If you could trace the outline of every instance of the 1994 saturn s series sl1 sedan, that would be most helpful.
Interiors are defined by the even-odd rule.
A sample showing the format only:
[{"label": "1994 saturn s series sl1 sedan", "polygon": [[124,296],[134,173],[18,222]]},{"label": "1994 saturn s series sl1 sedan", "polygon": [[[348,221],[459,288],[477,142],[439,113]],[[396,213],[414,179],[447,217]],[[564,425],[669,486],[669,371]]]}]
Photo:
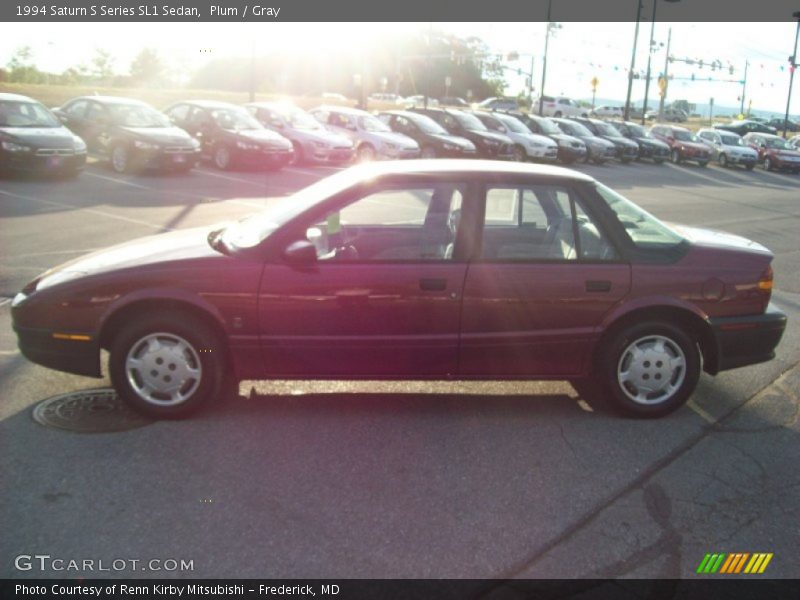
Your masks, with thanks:
[{"label": "1994 saturn s series sl1 sedan", "polygon": [[710,374],[771,359],[785,327],[786,316],[770,305],[773,254],[757,243],[724,233],[666,225],[591,177],[563,168],[474,160],[421,160],[360,165],[324,179],[252,217],[214,230],[193,229],[145,238],[82,257],[47,272],[28,284],[13,302],[12,315],[21,350],[32,362],[74,373],[100,377],[100,348],[110,350],[109,372],[117,392],[135,409],[159,418],[184,417],[218,394],[231,380],[269,378],[382,379],[567,379],[586,397],[600,394],[629,416],[662,416],[683,404],[695,388],[702,368]]}]

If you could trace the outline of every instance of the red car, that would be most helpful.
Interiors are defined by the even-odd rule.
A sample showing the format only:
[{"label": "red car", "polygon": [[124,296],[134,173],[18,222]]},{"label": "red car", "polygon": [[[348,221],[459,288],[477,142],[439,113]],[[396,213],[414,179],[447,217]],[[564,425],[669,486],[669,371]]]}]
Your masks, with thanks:
[{"label": "red car", "polygon": [[758,152],[758,159],[767,171],[775,169],[780,170],[790,170],[795,174],[800,173],[800,152],[788,142],[779,136],[761,133],[748,133],[743,138],[746,144]]},{"label": "red car", "polygon": [[711,152],[709,148],[688,129],[681,127],[666,125],[654,125],[650,131],[652,136],[668,144],[671,150],[670,157],[672,162],[676,164],[686,161],[693,161],[702,167],[706,167],[711,158]]},{"label": "red car", "polygon": [[118,394],[137,410],[159,418],[182,418],[216,396],[230,380],[267,378],[376,379],[570,379],[584,396],[603,395],[630,416],[662,416],[683,404],[695,388],[702,368],[710,374],[772,359],[787,317],[770,305],[773,254],[757,243],[724,233],[667,225],[590,177],[567,169],[504,162],[444,159],[379,163],[354,167],[320,181],[262,213],[214,230],[192,229],[145,238],[82,257],[44,273],[28,284],[12,303],[12,317],[22,353],[32,361],[58,370],[100,377],[100,349],[110,350],[110,375]]}]

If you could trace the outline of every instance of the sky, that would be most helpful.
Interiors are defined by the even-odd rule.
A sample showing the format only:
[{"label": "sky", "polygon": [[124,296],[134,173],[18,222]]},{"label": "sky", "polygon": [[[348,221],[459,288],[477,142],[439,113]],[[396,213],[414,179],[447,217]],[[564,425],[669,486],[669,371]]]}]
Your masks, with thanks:
[{"label": "sky", "polygon": [[[434,29],[461,35],[478,35],[498,54],[519,53],[520,60],[506,63],[510,68],[530,71],[532,60],[535,95],[540,91],[546,24],[541,22],[519,23],[162,23],[24,23],[2,24],[3,34],[0,38],[0,65],[5,63],[17,47],[30,45],[40,69],[58,72],[79,62],[89,63],[97,47],[112,52],[118,72],[126,73],[134,56],[144,47],[156,48],[168,61],[186,70],[195,69],[214,57],[249,56],[254,48],[257,55],[297,51],[330,52],[354,44],[378,44],[390,32]],[[674,57],[705,61],[704,69],[679,62],[670,63],[671,80],[668,100],[685,99],[693,103],[708,103],[713,96],[716,106],[738,106],[745,61],[749,61],[746,96],[755,110],[784,113],[789,86],[789,56],[793,49],[796,27],[794,22],[776,23],[655,23],[651,72],[655,78],[664,68],[668,32],[671,28],[670,54]],[[634,36],[635,23],[589,23],[563,22],[550,38],[545,93],[591,99],[591,79],[598,78],[597,97],[624,103]],[[651,23],[645,20],[639,27],[635,71],[645,72]],[[514,95],[525,87],[525,77],[509,74],[507,93]],[[800,74],[794,84],[791,113],[800,114]],[[644,95],[644,79],[634,80],[632,101],[641,101]],[[720,60],[724,71],[712,72],[707,63]],[[650,90],[651,104],[657,102],[657,88],[653,83]],[[733,80],[738,83],[706,81],[708,77]]]}]

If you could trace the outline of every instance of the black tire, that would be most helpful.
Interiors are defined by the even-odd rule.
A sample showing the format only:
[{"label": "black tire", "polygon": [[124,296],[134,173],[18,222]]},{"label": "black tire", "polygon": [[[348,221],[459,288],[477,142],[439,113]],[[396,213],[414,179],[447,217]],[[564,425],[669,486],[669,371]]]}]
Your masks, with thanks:
[{"label": "black tire", "polygon": [[702,168],[703,168],[707,167],[708,163],[708,161],[701,161],[696,164]]},{"label": "black tire", "polygon": [[357,162],[371,162],[375,160],[377,156],[377,154],[374,147],[368,143],[365,143],[360,145],[357,149]]},{"label": "black tire", "polygon": [[671,152],[670,158],[672,163],[676,164],[680,164],[682,162],[682,158],[679,151],[677,149],[673,149]]},{"label": "black tire", "polygon": [[[657,418],[672,412],[684,404],[693,392],[699,379],[701,364],[700,354],[696,341],[680,327],[660,321],[653,321],[627,326],[604,342],[598,354],[595,376],[606,393],[609,401],[616,410],[628,416],[640,418]],[[645,391],[651,380],[655,386],[665,385],[674,389]],[[631,373],[630,380],[624,384],[619,381],[618,374]],[[674,360],[676,364],[673,368],[661,361],[659,357],[669,357],[670,362]],[[636,356],[630,350],[635,345],[645,353]],[[663,351],[657,351],[659,339],[663,342]],[[682,353],[682,366],[678,366],[678,359]],[[633,360],[642,361],[639,367]]]},{"label": "black tire", "polygon": [[773,169],[773,165],[771,160],[769,157],[765,157],[764,161],[763,162],[763,166],[764,170],[768,171],[772,171]]},{"label": "black tire", "polygon": [[[221,390],[227,355],[224,345],[205,322],[196,317],[171,311],[155,311],[132,321],[117,334],[110,347],[109,370],[112,383],[119,396],[135,411],[155,419],[181,419],[193,414]],[[181,373],[182,362],[196,370],[197,376],[191,376],[175,382],[174,386],[182,385],[176,393],[185,392],[186,398],[164,398],[167,394],[152,390],[148,393],[144,388],[145,384],[154,380],[159,385],[170,380],[174,373]],[[157,334],[158,350],[145,351],[146,339]],[[148,361],[138,368],[131,366],[130,378],[127,366],[128,358]],[[176,340],[186,343],[191,352],[178,350],[176,345],[170,346]],[[149,400],[142,395],[152,396]],[[138,382],[139,390],[134,386]]]},{"label": "black tire", "polygon": [[230,147],[224,144],[220,144],[214,147],[212,154],[212,162],[214,163],[215,167],[221,170],[230,170],[234,164],[233,154]]},{"label": "black tire", "polygon": [[292,142],[294,152],[291,160],[287,165],[294,166],[298,166],[302,165],[305,161],[302,145],[295,141]]},{"label": "black tire", "polygon": [[556,118],[558,118],[562,117],[562,112],[560,111],[556,111],[553,116]]},{"label": "black tire", "polygon": [[664,161],[665,163],[664,159],[660,158],[657,158],[653,160],[656,165],[663,165]]},{"label": "black tire", "polygon": [[746,168],[748,171],[752,171],[754,169],[755,165],[754,163],[752,164],[748,164],[747,163]]},{"label": "black tire", "polygon": [[525,162],[527,159],[527,154],[524,148],[520,145],[515,145],[512,152],[513,160],[516,162]]},{"label": "black tire", "polygon": [[119,143],[112,147],[109,156],[109,164],[112,170],[118,174],[122,174],[130,172],[131,168],[130,152],[126,146]]},{"label": "black tire", "polygon": [[725,168],[729,166],[728,163],[727,156],[724,154],[720,154],[718,160],[721,167]]}]

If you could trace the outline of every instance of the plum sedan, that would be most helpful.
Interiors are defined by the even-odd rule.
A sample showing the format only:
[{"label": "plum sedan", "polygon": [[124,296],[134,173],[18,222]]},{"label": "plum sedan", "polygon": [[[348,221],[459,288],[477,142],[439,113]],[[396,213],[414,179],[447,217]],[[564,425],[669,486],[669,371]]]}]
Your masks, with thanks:
[{"label": "plum sedan", "polygon": [[343,171],[298,192],[267,211],[228,225],[161,234],[93,253],[46,272],[29,283],[12,302],[12,317],[22,353],[34,362],[63,371],[100,377],[100,349],[110,350],[109,370],[116,392],[135,409],[160,419],[185,417],[241,379],[569,379],[585,398],[602,397],[630,416],[662,416],[681,406],[694,390],[702,369],[711,374],[772,359],[787,317],[770,304],[773,254],[756,242],[719,232],[667,225],[591,177],[564,168],[489,161],[439,159],[366,164]]}]

